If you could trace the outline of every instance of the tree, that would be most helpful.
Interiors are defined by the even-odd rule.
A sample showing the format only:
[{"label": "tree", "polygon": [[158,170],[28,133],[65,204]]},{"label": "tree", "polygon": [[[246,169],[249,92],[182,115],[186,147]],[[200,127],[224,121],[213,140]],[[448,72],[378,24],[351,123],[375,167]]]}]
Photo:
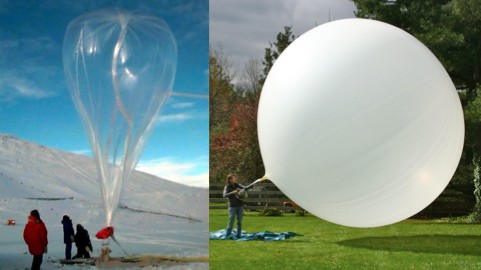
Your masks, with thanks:
[{"label": "tree", "polygon": [[227,56],[223,53],[221,49],[210,51],[209,60],[209,117],[210,133],[215,132],[219,129],[225,128],[228,126],[230,117],[230,107],[233,102],[234,96],[234,88],[231,82],[232,78],[234,75],[231,71],[231,64]]},{"label": "tree", "polygon": [[264,67],[261,69],[260,61],[251,59],[246,63],[241,84],[234,87],[230,82],[232,77],[227,76],[228,72],[226,57],[216,52],[211,52],[210,65],[211,108],[210,145],[210,179],[214,182],[224,182],[227,174],[236,173],[241,181],[246,182],[254,180],[263,176],[265,172],[259,147],[257,132],[257,109],[263,82],[274,62],[282,52],[294,39],[290,27],[285,27],[283,32],[278,33],[276,42],[269,43],[263,63]]},{"label": "tree", "polygon": [[468,98],[475,98],[477,85],[481,84],[481,27],[481,0],[428,0],[424,1],[408,0],[353,0],[357,8],[356,17],[371,18],[389,23],[403,29],[416,37],[426,45],[441,61],[453,80],[457,88],[468,91],[470,95]]},{"label": "tree", "polygon": [[248,182],[256,179],[262,177],[264,173],[264,169],[259,149],[257,137],[256,125],[257,119],[257,106],[254,99],[244,103],[239,103],[234,106],[231,121],[229,128],[229,132],[220,134],[214,137],[210,146],[211,152],[210,156],[213,164],[211,164],[213,169],[210,173],[213,181],[223,181],[228,173],[235,173],[241,181]]},{"label": "tree", "polygon": [[[481,221],[481,96],[478,94],[471,103],[465,106],[464,110],[466,131],[465,132],[465,144],[464,155],[469,155],[464,164],[461,164],[460,167],[469,166],[472,171],[472,180],[474,188],[473,192],[475,196],[476,202],[471,216],[474,221]],[[479,88],[477,92],[481,91]]]},{"label": "tree", "polygon": [[222,159],[222,153],[217,152],[215,145],[216,138],[227,132],[229,125],[232,112],[231,108],[234,102],[234,88],[231,82],[233,74],[231,71],[231,65],[226,55],[220,50],[211,50],[209,56],[209,92],[210,96],[209,101],[209,126],[210,148],[209,167],[211,179],[216,179],[211,176],[215,176],[218,171],[217,167],[223,164]]},{"label": "tree", "polygon": [[252,58],[251,57],[245,65],[243,75],[241,78],[241,84],[239,85],[239,89],[243,94],[244,96],[248,95],[255,96],[259,95],[262,87],[261,83],[262,77],[262,69],[260,60]]},{"label": "tree", "polygon": [[[264,169],[258,143],[257,134],[257,107],[261,86],[258,81],[261,76],[260,62],[251,58],[246,64],[243,76],[240,80],[242,82],[231,90],[230,95],[234,98],[230,98],[228,118],[224,115],[223,120],[229,121],[227,125],[222,124],[222,128],[218,128],[213,133],[211,130],[210,154],[210,177],[212,182],[224,182],[227,174],[235,173],[241,181],[245,182],[259,178],[264,174]],[[222,113],[222,110],[217,110],[217,113]],[[225,91],[219,95],[226,95]],[[223,99],[218,96],[217,99]]]},{"label": "tree", "polygon": [[263,76],[260,83],[263,84],[267,76],[275,61],[286,48],[295,40],[295,36],[293,34],[290,26],[284,26],[284,32],[279,32],[276,37],[276,42],[272,43],[269,43],[269,47],[265,48],[264,61],[262,62],[264,66],[263,71]]}]

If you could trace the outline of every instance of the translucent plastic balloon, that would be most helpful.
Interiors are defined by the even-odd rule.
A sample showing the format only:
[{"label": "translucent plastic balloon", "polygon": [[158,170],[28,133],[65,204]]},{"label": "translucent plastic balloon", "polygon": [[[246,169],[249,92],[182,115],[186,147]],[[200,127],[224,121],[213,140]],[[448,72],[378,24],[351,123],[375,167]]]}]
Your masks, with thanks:
[{"label": "translucent plastic balloon", "polygon": [[464,125],[462,109],[457,92],[450,78],[438,60],[421,42],[402,30],[388,24],[372,20],[358,19],[349,19],[331,22],[317,27],[300,36],[278,58],[267,77],[260,100],[258,115],[258,132],[261,151],[267,175],[286,195],[308,211],[331,222],[351,227],[373,227],[391,224],[412,216],[430,204],[444,189],[454,174],[461,155],[464,137]]},{"label": "translucent plastic balloon", "polygon": [[64,68],[70,92],[78,112],[87,131],[92,150],[97,163],[106,213],[106,222],[109,227],[113,214],[117,207],[122,187],[128,179],[132,171],[136,166],[148,136],[164,103],[170,95],[176,68],[177,50],[174,38],[167,24],[158,18],[114,9],[107,9],[93,12],[79,17],[70,22],[66,31],[63,46],[63,58]]}]

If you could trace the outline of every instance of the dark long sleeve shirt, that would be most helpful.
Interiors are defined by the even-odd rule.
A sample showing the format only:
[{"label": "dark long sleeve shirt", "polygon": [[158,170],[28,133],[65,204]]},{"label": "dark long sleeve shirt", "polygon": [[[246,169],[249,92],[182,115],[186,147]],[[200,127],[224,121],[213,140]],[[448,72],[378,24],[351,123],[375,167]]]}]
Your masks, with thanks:
[{"label": "dark long sleeve shirt", "polygon": [[244,205],[244,202],[238,198],[236,193],[234,193],[235,190],[240,189],[248,190],[252,188],[254,185],[253,183],[247,186],[244,186],[240,184],[236,183],[232,184],[234,185],[228,185],[224,187],[223,196],[228,199],[229,207],[239,207]]}]

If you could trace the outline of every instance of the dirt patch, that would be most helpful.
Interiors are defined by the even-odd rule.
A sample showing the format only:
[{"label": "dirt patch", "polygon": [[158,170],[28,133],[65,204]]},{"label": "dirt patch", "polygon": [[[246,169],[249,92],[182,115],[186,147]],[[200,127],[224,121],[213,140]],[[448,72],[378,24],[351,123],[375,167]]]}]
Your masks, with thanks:
[{"label": "dirt patch", "polygon": [[179,265],[185,264],[196,263],[208,263],[208,257],[179,257],[156,255],[141,255],[138,257],[138,261],[126,262],[122,261],[122,258],[118,258],[112,257],[107,261],[102,262],[96,257],[95,263],[96,267],[105,269],[112,268],[118,268],[141,267],[159,267]]}]

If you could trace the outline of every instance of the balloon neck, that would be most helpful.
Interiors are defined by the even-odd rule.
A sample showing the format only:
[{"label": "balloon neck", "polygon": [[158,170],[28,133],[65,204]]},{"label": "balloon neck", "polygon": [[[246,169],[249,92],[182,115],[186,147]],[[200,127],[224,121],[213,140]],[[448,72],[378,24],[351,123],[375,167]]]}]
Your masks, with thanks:
[{"label": "balloon neck", "polygon": [[266,174],[261,178],[260,179],[261,182],[266,180],[270,180],[269,177],[269,176],[270,175]]}]

